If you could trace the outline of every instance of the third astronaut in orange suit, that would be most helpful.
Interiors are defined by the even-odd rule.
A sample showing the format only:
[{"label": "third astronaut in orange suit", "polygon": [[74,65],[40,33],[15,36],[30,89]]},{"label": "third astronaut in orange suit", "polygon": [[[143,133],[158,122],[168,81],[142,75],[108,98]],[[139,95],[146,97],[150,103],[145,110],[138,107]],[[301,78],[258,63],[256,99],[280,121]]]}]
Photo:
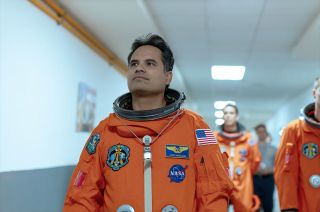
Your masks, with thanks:
[{"label": "third astronaut in orange suit", "polygon": [[230,194],[233,186],[226,172],[227,168],[213,133],[201,117],[195,113],[180,107],[185,98],[184,94],[168,88],[172,78],[172,72],[174,60],[171,50],[165,41],[159,36],[151,34],[136,40],[132,46],[132,50],[128,57],[128,87],[130,92],[119,97],[113,104],[114,111],[94,129],[83,150],[78,164],[73,173],[64,204],[64,212],[102,211],[107,212],[178,212],[212,211],[226,212]]},{"label": "third astronaut in orange suit", "polygon": [[258,167],[261,160],[261,156],[256,142],[251,137],[250,133],[246,132],[245,128],[238,121],[238,109],[236,105],[228,104],[223,108],[224,116],[224,124],[218,128],[215,134],[218,140],[222,152],[227,152],[229,157],[230,175],[235,187],[231,201],[235,211],[238,212],[244,212],[255,211],[259,206],[260,202],[257,196],[253,195],[253,182],[252,175]]},{"label": "third astronaut in orange suit", "polygon": [[305,106],[302,110],[303,119],[292,121],[284,130],[281,139],[279,150],[278,150],[275,162],[275,180],[278,190],[281,211],[320,212],[320,157],[319,153],[320,139],[320,79],[316,79],[313,89],[313,95],[315,99],[315,102]]}]

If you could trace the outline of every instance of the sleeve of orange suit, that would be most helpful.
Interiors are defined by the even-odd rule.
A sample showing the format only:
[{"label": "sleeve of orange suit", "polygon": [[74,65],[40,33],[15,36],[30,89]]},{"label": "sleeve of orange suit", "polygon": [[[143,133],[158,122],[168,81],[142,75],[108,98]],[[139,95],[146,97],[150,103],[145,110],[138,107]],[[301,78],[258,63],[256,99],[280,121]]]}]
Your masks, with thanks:
[{"label": "sleeve of orange suit", "polygon": [[[214,142],[214,144],[199,144],[198,139],[196,139],[197,147],[195,152],[194,159],[196,169],[197,183],[197,188],[196,193],[198,206],[197,211],[220,211],[222,212],[227,211],[229,198],[233,189],[233,185],[229,178],[228,173],[228,168],[225,164],[219,147],[216,140]],[[211,133],[214,139],[214,135],[205,122],[200,118],[198,119],[195,125],[195,130],[199,130],[206,129]]]},{"label": "sleeve of orange suit", "polygon": [[251,155],[250,156],[251,172],[253,175],[258,168],[262,159],[262,157],[259,149],[258,142],[254,141],[255,140],[250,140],[249,142]]},{"label": "sleeve of orange suit", "polygon": [[82,152],[78,163],[72,175],[65,199],[63,211],[66,212],[94,212],[99,211],[101,206],[103,202],[103,192],[105,185],[102,169],[103,165],[102,158],[100,157],[101,153],[101,134],[99,131],[99,125],[93,132],[89,138]]},{"label": "sleeve of orange suit", "polygon": [[279,199],[280,205],[281,210],[288,209],[298,209],[298,187],[297,189],[298,181],[298,151],[295,145],[297,138],[295,135],[294,128],[289,127],[285,129],[281,138],[281,142],[275,159],[275,180],[278,190]]}]

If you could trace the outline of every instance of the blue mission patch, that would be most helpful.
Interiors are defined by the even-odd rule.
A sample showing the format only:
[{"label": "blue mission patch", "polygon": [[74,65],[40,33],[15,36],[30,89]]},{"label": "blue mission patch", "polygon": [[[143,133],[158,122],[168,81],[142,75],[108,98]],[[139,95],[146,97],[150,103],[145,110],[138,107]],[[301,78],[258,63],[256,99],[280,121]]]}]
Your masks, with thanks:
[{"label": "blue mission patch", "polygon": [[100,135],[96,133],[97,134],[92,135],[90,138],[89,142],[87,143],[86,150],[90,156],[91,155],[94,154],[96,152],[96,148],[98,144],[100,141]]},{"label": "blue mission patch", "polygon": [[113,171],[117,171],[121,168],[123,167],[129,162],[130,150],[128,146],[120,144],[118,144],[109,148],[106,163]]},{"label": "blue mission patch", "polygon": [[171,158],[178,158],[189,159],[189,147],[187,146],[183,146],[171,144],[167,144],[166,146],[166,150],[165,151],[166,157]]},{"label": "blue mission patch", "polygon": [[314,143],[305,143],[303,146],[302,150],[305,157],[310,158],[308,159],[312,159],[315,158],[318,154],[319,153],[318,150],[318,145]]},{"label": "blue mission patch", "polygon": [[248,154],[248,150],[244,148],[242,149],[240,149],[239,152],[241,156],[247,156]]}]

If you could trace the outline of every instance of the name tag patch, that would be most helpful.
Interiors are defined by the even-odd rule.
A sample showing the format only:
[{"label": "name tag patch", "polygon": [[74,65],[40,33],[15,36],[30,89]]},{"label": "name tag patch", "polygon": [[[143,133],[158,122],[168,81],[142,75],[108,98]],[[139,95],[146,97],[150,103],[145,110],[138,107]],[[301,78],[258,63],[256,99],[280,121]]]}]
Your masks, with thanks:
[{"label": "name tag patch", "polygon": [[165,153],[167,158],[176,158],[189,159],[189,147],[187,146],[183,146],[171,144],[167,144],[166,146]]}]

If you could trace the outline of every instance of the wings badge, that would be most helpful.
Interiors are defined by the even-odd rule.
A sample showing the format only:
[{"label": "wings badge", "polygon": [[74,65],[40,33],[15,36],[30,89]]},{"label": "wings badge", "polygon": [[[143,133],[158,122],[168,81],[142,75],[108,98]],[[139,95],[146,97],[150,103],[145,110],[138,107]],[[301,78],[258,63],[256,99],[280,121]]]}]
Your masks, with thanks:
[{"label": "wings badge", "polygon": [[166,147],[165,151],[167,159],[168,158],[176,158],[189,159],[189,147],[187,146],[183,146],[171,144],[167,144]]}]

